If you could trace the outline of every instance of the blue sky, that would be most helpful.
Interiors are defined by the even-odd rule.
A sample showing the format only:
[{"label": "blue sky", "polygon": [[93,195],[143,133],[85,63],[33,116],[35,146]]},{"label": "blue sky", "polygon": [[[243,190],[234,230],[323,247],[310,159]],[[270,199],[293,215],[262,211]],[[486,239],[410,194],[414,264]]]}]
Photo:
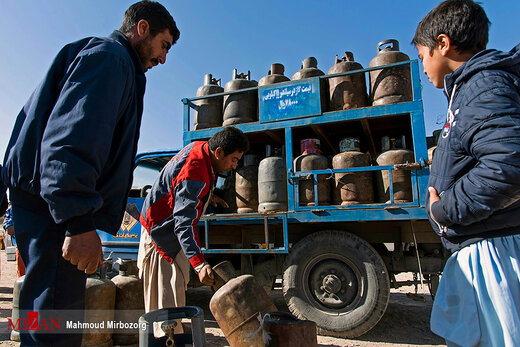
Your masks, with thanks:
[{"label": "blue sky", "polygon": [[[285,74],[290,77],[299,69],[303,59],[310,56],[317,57],[319,68],[325,72],[333,65],[335,54],[342,55],[344,51],[352,51],[356,61],[366,67],[376,54],[376,43],[392,37],[400,41],[401,50],[413,59],[417,58],[416,50],[410,45],[417,23],[440,1],[420,0],[386,1],[382,0],[364,1],[229,1],[183,1],[163,0],[162,2],[174,17],[181,32],[180,40],[170,51],[166,63],[149,71],[139,149],[141,151],[182,147],[182,98],[195,96],[197,88],[202,84],[204,74],[211,73],[225,83],[231,79],[233,69],[243,72],[251,71],[252,78],[257,80],[266,75],[271,63],[278,62],[285,65]],[[66,43],[88,36],[106,36],[119,27],[124,11],[135,1],[111,0],[0,0],[0,21],[3,27],[0,37],[0,155],[3,156],[16,116],[32,91],[41,80],[58,50]],[[489,1],[481,2],[491,21],[489,48],[508,50],[520,42],[520,0]],[[446,100],[440,91],[430,85],[425,75],[421,75],[427,134],[440,127],[446,108]]]}]

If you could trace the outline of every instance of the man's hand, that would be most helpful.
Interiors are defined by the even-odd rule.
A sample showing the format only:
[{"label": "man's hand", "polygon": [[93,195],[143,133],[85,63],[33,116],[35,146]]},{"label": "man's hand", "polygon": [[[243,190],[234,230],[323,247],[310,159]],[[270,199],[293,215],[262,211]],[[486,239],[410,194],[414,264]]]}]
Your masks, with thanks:
[{"label": "man's hand", "polygon": [[8,235],[13,236],[15,235],[14,230],[14,226],[12,225],[10,226],[8,226],[6,230],[8,234]]},{"label": "man's hand", "polygon": [[217,205],[221,205],[224,208],[229,208],[229,206],[226,202],[226,201],[219,197],[215,195],[212,195],[211,199],[210,203],[211,202],[214,207],[217,207]]},{"label": "man's hand", "polygon": [[432,209],[431,211],[432,204],[440,200],[440,198],[435,188],[431,187],[428,187],[428,190],[430,195],[429,206],[430,216],[436,221],[435,217],[433,214]]},{"label": "man's hand", "polygon": [[201,270],[198,274],[200,282],[205,285],[213,285],[214,283],[214,276],[213,271],[210,265],[206,264]]},{"label": "man's hand", "polygon": [[64,259],[77,266],[78,270],[83,271],[88,274],[94,273],[98,267],[104,267],[102,248],[100,239],[95,229],[84,233],[72,236],[66,236],[62,248],[62,255]]}]

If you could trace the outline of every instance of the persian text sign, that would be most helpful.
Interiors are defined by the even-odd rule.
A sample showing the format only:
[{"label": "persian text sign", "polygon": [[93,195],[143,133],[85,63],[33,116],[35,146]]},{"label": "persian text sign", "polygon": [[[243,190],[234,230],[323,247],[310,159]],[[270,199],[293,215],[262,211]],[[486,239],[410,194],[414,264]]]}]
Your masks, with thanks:
[{"label": "persian text sign", "polygon": [[259,104],[260,122],[269,122],[279,120],[304,117],[320,114],[321,110],[319,83],[319,78],[313,78],[304,80],[287,82],[273,85],[263,86],[259,88]]}]

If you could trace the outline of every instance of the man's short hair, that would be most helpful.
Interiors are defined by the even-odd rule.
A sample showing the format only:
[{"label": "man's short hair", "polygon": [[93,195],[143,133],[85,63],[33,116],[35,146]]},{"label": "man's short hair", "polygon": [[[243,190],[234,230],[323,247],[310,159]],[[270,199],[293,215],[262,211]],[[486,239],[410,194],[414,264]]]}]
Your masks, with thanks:
[{"label": "man's short hair", "polygon": [[128,33],[136,26],[139,21],[144,19],[148,22],[150,29],[150,35],[153,37],[167,28],[173,37],[173,44],[178,40],[180,33],[173,18],[165,7],[156,1],[143,0],[132,5],[127,9],[124,15],[120,31],[124,33]]},{"label": "man's short hair", "polygon": [[249,141],[246,135],[240,130],[236,128],[232,127],[226,127],[215,134],[208,140],[209,148],[210,150],[214,151],[220,146],[224,151],[224,155],[228,155],[236,151],[245,152],[249,150]]},{"label": "man's short hair", "polygon": [[441,3],[424,17],[418,25],[412,44],[416,46],[421,45],[427,47],[432,50],[436,47],[438,35],[444,34],[449,37],[457,52],[461,53],[466,52],[471,52],[475,53],[485,49],[488,42],[488,32],[490,23],[484,10],[479,4],[471,0],[448,0]]}]

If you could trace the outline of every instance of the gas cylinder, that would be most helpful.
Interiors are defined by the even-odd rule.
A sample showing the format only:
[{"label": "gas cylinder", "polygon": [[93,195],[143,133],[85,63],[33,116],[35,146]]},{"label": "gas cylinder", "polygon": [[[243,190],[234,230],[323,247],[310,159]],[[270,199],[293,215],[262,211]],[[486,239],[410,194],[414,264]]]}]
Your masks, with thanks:
[{"label": "gas cylinder", "polygon": [[[194,124],[194,130],[221,126],[223,121],[223,96],[215,97],[195,101]],[[196,95],[197,97],[201,96],[205,96],[213,94],[221,93],[225,90],[221,86],[221,80],[213,78],[211,74],[206,74],[204,77],[204,85],[198,88]]]},{"label": "gas cylinder", "polygon": [[[11,318],[12,322],[17,322],[20,317],[19,310],[19,299],[21,287],[23,283],[25,276],[22,276],[17,278],[14,284],[13,292],[12,313]],[[18,330],[19,326],[15,324],[14,325],[15,328],[13,328],[10,334],[10,340],[20,342],[20,331]]]},{"label": "gas cylinder", "polygon": [[230,346],[235,347],[264,346],[260,322],[263,316],[267,313],[277,311],[276,307],[260,285],[252,275],[243,275],[236,278],[232,279],[220,288],[213,296],[210,301],[210,309],[218,324],[225,336]]},{"label": "gas cylinder", "polygon": [[268,71],[268,75],[265,76],[260,79],[258,83],[258,86],[269,85],[287,81],[291,80],[290,79],[284,75],[284,65],[283,65],[279,63],[274,63],[272,64],[271,65],[271,70]]},{"label": "gas cylinder", "polygon": [[[370,98],[372,106],[386,105],[396,103],[410,101],[412,100],[411,80],[410,69],[408,65],[401,66],[380,70],[374,70],[370,72]],[[410,59],[407,55],[399,51],[399,44],[397,40],[391,39],[378,43],[377,48],[378,54],[370,62],[369,67],[381,66],[406,61]],[[382,49],[384,45],[391,45],[386,47]]]},{"label": "gas cylinder", "polygon": [[[335,173],[335,186],[336,192],[335,196],[341,197],[341,205],[364,204],[374,202],[374,196],[372,172],[349,172],[347,173]],[[334,169],[344,169],[358,167],[366,167],[371,165],[371,158],[369,154],[360,152],[359,138],[346,138],[340,141],[340,153],[333,157],[332,165]]]},{"label": "gas cylinder", "polygon": [[[330,99],[329,106],[329,111],[352,109],[367,106],[367,98],[365,73],[360,73],[344,76],[329,78],[329,95]],[[363,69],[363,67],[358,63],[354,61],[354,57],[352,52],[345,52],[345,56],[340,61],[336,54],[335,63],[328,71],[328,75],[333,74],[357,70]]]},{"label": "gas cylinder", "polygon": [[[128,259],[122,259],[119,268],[119,274],[110,280],[115,284],[116,290],[115,303],[114,322],[120,322],[134,324],[138,322],[139,318],[144,312],[143,282],[136,274],[132,274],[132,268],[136,261]],[[126,345],[137,344],[139,339],[139,333],[138,329],[133,329],[125,328],[114,331],[112,338],[115,345]]]},{"label": "gas cylinder", "polygon": [[[195,306],[184,306],[182,307],[174,307],[164,308],[148,312],[139,318],[139,324],[141,328],[139,332],[139,346],[145,346],[149,347],[154,346],[206,346],[204,319],[204,312],[202,308]],[[191,334],[175,334],[175,328],[176,321],[190,319]],[[166,336],[156,338],[154,335],[157,323]]]},{"label": "gas cylinder", "polygon": [[236,181],[235,174],[232,173],[228,176],[225,179],[223,187],[223,193],[224,199],[228,205],[228,207],[223,208],[223,213],[236,213],[237,211],[236,185]]},{"label": "gas cylinder", "polygon": [[294,74],[291,79],[292,80],[297,80],[326,75],[324,73],[324,72],[317,68],[318,63],[315,57],[308,57],[302,61],[301,69]]},{"label": "gas cylinder", "polygon": [[212,267],[215,279],[214,283],[211,288],[216,292],[221,287],[232,279],[239,276],[239,272],[234,268],[233,264],[229,261],[223,261]]},{"label": "gas cylinder", "polygon": [[236,190],[236,197],[237,213],[247,213],[256,212],[258,209],[258,171],[257,156],[252,154],[244,155],[243,165],[241,168],[237,169],[236,174],[235,186]]},{"label": "gas cylinder", "polygon": [[[88,277],[86,282],[84,322],[89,324],[92,328],[84,329],[81,346],[113,346],[112,334],[107,327],[107,322],[114,320],[114,314],[116,287],[114,283],[106,278],[102,272],[100,278]],[[101,324],[105,325],[102,328]]]},{"label": "gas cylinder", "polygon": [[[223,117],[223,126],[241,123],[253,122],[258,120],[257,108],[258,100],[258,94],[256,90],[246,92],[232,94],[224,96]],[[250,70],[245,76],[243,73],[237,74],[237,69],[233,69],[233,79],[225,84],[224,91],[227,92],[249,88],[257,86],[258,82],[250,80]]]},{"label": "gas cylinder", "polygon": [[318,346],[317,341],[317,331],[315,322],[307,320],[300,320],[288,312],[272,312],[265,315],[263,321],[263,329],[269,334],[270,338],[267,346],[272,347],[313,347]]},{"label": "gas cylinder", "polygon": [[[414,155],[412,151],[405,149],[406,145],[404,135],[400,139],[396,138],[389,138],[388,136],[384,136],[381,140],[383,153],[378,156],[376,160],[377,164],[381,166],[409,163],[414,163]],[[399,203],[413,201],[411,179],[411,172],[408,170],[392,170],[392,177],[394,194],[394,202]],[[378,193],[380,202],[389,202],[389,179],[387,170],[379,171],[378,180]]]},{"label": "gas cylinder", "polygon": [[[313,77],[324,76],[324,72],[317,68],[317,61],[315,57],[308,57],[302,61],[301,69],[292,76],[291,80],[299,80]],[[321,79],[319,85],[320,83],[320,100],[322,108],[322,113],[326,111],[328,103],[328,79]]]},{"label": "gas cylinder", "polygon": [[[305,139],[300,142],[301,155],[294,159],[293,163],[295,171],[301,171],[322,170],[329,169],[329,163],[327,158],[321,154],[319,139]],[[299,199],[300,205],[315,206],[314,189],[314,178],[309,179],[302,179],[299,183]],[[319,205],[330,204],[330,185],[327,179],[328,175],[321,174],[317,176],[318,182],[318,201]]]},{"label": "gas cylinder", "polygon": [[281,211],[287,211],[287,172],[284,158],[274,151],[272,152],[273,156],[271,156],[270,149],[268,149],[268,157],[265,158],[260,162],[258,170],[258,198],[259,202],[258,209],[259,212]]}]

